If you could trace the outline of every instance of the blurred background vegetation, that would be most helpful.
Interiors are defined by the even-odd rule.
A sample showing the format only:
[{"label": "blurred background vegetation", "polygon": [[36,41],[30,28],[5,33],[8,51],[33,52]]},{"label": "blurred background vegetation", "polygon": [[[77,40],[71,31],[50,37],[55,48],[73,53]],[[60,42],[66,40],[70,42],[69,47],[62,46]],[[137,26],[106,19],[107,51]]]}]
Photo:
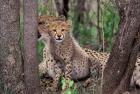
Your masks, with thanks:
[{"label": "blurred background vegetation", "polygon": [[[112,45],[114,41],[117,30],[118,32],[118,28],[119,20],[120,20],[119,16],[114,0],[38,0],[38,15],[42,15],[46,14],[54,16],[63,15],[65,15],[68,19],[72,20],[73,26],[73,34],[82,47],[86,47],[92,49],[94,49],[98,51],[111,51]],[[42,54],[42,50],[44,46],[43,43],[39,42],[38,43],[38,47],[39,59],[41,62]],[[23,26],[22,25],[23,21],[22,8],[21,11],[21,31],[23,30]]]}]

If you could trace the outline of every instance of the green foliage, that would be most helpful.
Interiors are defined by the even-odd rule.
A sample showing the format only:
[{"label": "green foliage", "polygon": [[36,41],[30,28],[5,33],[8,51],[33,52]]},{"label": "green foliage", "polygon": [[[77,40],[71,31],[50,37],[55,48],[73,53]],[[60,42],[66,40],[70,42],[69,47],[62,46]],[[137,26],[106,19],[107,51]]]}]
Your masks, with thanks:
[{"label": "green foliage", "polygon": [[113,42],[114,42],[114,38],[118,30],[118,25],[120,20],[118,12],[116,8],[112,3],[112,2],[108,3],[104,3],[104,5],[101,10],[102,18],[103,18],[102,21],[103,30],[104,34],[105,42],[108,44],[108,48],[106,49],[111,50]]},{"label": "green foliage", "polygon": [[99,17],[99,23],[100,31],[102,35],[102,43],[99,43],[99,37],[97,27],[97,11],[91,10],[87,12],[88,11],[84,11],[82,22],[79,21],[78,16],[78,12],[76,12],[81,10],[77,10],[76,7],[75,1],[74,0],[70,3],[72,3],[70,7],[70,11],[69,13],[71,18],[73,22],[73,33],[75,37],[81,45],[85,45],[89,44],[93,46],[95,46],[97,45],[100,49],[100,45],[104,46],[103,45],[103,40],[105,40],[104,42],[105,46],[105,50],[109,50],[110,51],[112,47],[112,45],[114,41],[114,35],[115,37],[117,30],[118,32],[119,16],[119,15],[116,7],[114,2],[109,0],[102,1],[100,2]]},{"label": "green foliage", "polygon": [[45,5],[45,0],[38,0],[38,11],[39,15],[44,15],[44,14],[56,16],[57,13],[58,15],[56,8],[55,9],[55,4],[54,0],[47,0],[47,3]]},{"label": "green foliage", "polygon": [[[66,90],[65,94],[78,94],[78,92],[75,85],[74,86],[74,82],[75,81],[71,80],[70,81],[68,84],[69,88]],[[62,90],[64,90],[66,86],[66,82],[65,78],[62,78],[61,82],[62,86]]]},{"label": "green foliage", "polygon": [[[84,46],[83,45],[91,44],[92,45],[96,43],[96,35],[97,37],[96,27],[91,26],[91,21],[95,19],[96,17],[96,16],[95,12],[92,11],[88,13],[85,15],[84,16],[83,22],[79,22],[77,12],[76,6],[73,6],[76,8],[72,10],[74,11],[71,10],[70,12],[70,16],[71,14],[70,18],[73,22],[73,32],[74,36],[78,41],[80,44],[80,45]],[[69,7],[72,8],[74,7]]]},{"label": "green foliage", "polygon": [[43,54],[43,49],[45,45],[40,41],[38,41],[37,44],[37,52],[39,56],[39,62],[43,61],[42,60]]},{"label": "green foliage", "polygon": [[48,8],[42,3],[44,3],[43,0],[38,0],[38,4],[39,2],[38,7],[38,11],[39,15],[48,14],[49,13]]}]

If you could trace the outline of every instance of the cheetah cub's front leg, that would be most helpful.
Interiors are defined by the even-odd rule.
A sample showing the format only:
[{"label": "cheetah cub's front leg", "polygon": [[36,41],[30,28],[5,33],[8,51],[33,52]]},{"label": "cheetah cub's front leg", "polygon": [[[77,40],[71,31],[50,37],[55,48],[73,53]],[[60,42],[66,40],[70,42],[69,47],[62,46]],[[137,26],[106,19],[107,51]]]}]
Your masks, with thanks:
[{"label": "cheetah cub's front leg", "polygon": [[58,88],[59,81],[62,73],[62,69],[61,71],[59,63],[54,60],[50,53],[49,54],[47,48],[44,48],[43,53],[43,63],[42,61],[39,65],[39,70],[40,76],[43,74],[48,74],[52,79],[53,77],[53,82],[51,90],[54,91],[56,91]]},{"label": "cheetah cub's front leg", "polygon": [[[69,83],[72,78],[72,62],[71,62],[69,57],[64,56],[61,58],[63,58],[65,65],[64,63],[65,69],[64,67],[65,72],[64,70],[64,75],[66,82],[66,87],[65,85],[64,90],[65,90],[69,88]],[[61,54],[60,53],[60,55],[61,55]]]},{"label": "cheetah cub's front leg", "polygon": [[66,68],[65,74],[66,84],[66,85],[64,89],[70,88],[69,87],[69,83],[72,78],[71,76],[72,74],[72,66],[71,62],[67,62],[65,69]]},{"label": "cheetah cub's front leg", "polygon": [[53,84],[51,85],[53,85],[51,89],[52,91],[56,91],[58,89],[58,85],[60,78],[60,77],[62,73],[61,69],[60,68],[60,63],[56,62],[50,52],[50,45],[49,47],[50,41],[48,37],[44,38],[46,37],[42,38],[43,40],[44,45],[45,43],[45,48],[43,50],[43,60],[39,65],[39,70],[40,76],[43,74],[48,74],[52,79],[53,77]]}]

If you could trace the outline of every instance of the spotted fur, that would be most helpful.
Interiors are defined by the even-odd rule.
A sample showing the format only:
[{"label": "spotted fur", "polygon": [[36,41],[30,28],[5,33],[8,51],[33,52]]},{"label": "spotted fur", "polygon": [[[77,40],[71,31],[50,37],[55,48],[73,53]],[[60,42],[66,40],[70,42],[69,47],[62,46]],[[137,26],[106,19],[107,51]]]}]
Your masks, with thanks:
[{"label": "spotted fur", "polygon": [[[53,21],[51,24],[50,22],[47,28],[49,29],[46,31],[42,33],[45,34],[45,37],[48,33],[50,37],[50,51],[48,50],[46,51],[49,51],[54,59],[52,59],[56,61],[53,61],[57,64],[56,60],[57,61],[61,62],[61,66],[65,66],[63,68],[64,71],[63,71],[65,75],[65,79],[68,80],[72,79],[76,80],[84,78],[88,76],[89,76],[90,72],[90,66],[96,64],[94,63],[99,62],[95,60],[97,59],[91,59],[91,57],[89,57],[87,53],[83,50],[72,36],[71,31],[70,23],[67,21]],[[49,45],[45,42],[44,41],[45,45]],[[45,55],[47,52],[45,52],[46,50],[44,51]],[[46,59],[43,60],[46,62]],[[59,35],[62,34],[62,36]],[[48,48],[43,48],[46,49]],[[48,60],[48,55],[47,58]],[[92,64],[90,63],[93,62]]]},{"label": "spotted fur", "polygon": [[[44,55],[43,54],[44,58],[43,61],[45,61],[44,65],[43,64],[40,68],[40,70],[43,69],[43,65],[44,66],[48,66],[46,69],[45,67],[43,72],[47,72],[47,69],[49,68],[53,70],[55,69],[53,69],[55,65],[63,67],[62,66],[62,65],[66,66],[62,68],[59,67],[58,68],[61,72],[59,73],[58,71],[58,77],[54,77],[52,76],[54,79],[55,81],[57,78],[57,82],[54,83],[58,83],[58,80],[62,72],[62,69],[65,74],[65,77],[68,79],[80,79],[86,77],[90,74],[90,70],[95,69],[97,65],[98,69],[100,69],[101,73],[102,73],[105,67],[110,54],[108,53],[99,52],[92,50],[88,49],[84,49],[80,47],[78,43],[76,42],[71,33],[71,27],[69,22],[65,21],[58,20],[50,23],[47,28],[48,28],[47,31],[43,31],[42,37],[43,35],[45,39],[48,36],[50,36],[50,48],[47,48],[48,46],[45,47],[43,53],[46,54],[47,52],[47,57]],[[140,67],[140,57],[138,57],[137,60],[135,70],[134,70],[130,85],[132,86],[136,85],[136,84],[140,86],[140,73],[139,75]],[[49,65],[45,65],[45,64],[50,56],[51,59],[52,57],[53,63],[46,63]],[[45,42],[45,43],[47,46],[49,42]],[[60,65],[56,62],[57,61],[61,62],[60,63]],[[47,49],[51,49],[52,50],[47,50]],[[57,74],[55,73],[54,73],[55,75]]]},{"label": "spotted fur", "polygon": [[[62,74],[62,70],[61,70],[59,62],[56,63],[56,62],[50,52],[50,45],[49,47],[50,43],[50,39],[48,35],[46,38],[43,38],[43,42],[45,43],[45,46],[43,50],[43,60],[39,65],[39,72],[41,77],[42,75],[47,73],[49,76],[53,78],[53,86],[52,90],[56,90],[59,88],[57,88],[59,81],[60,77]],[[46,44],[47,42],[47,46]]]},{"label": "spotted fur", "polygon": [[[106,65],[106,63],[108,59],[110,54],[109,53],[105,53],[99,52],[93,50],[87,49],[84,50],[88,53],[88,56],[89,54],[92,58],[93,57],[99,60],[100,62],[99,61],[100,65],[100,66],[102,70],[101,69],[102,73]],[[130,86],[132,86],[132,87],[136,86],[136,85],[140,87],[140,53],[137,57],[137,58],[134,71],[133,70],[133,74],[131,78]]]}]

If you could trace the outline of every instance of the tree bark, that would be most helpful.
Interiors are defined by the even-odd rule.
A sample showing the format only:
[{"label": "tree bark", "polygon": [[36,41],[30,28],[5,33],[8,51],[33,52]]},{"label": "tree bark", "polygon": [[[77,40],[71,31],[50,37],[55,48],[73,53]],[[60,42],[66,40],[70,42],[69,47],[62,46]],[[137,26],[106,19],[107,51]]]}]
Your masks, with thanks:
[{"label": "tree bark", "polygon": [[68,7],[69,4],[69,0],[63,0],[63,5],[64,5],[63,9],[63,13],[66,18],[68,18],[68,17],[69,5]]},{"label": "tree bark", "polygon": [[20,25],[19,12],[19,0],[0,0],[0,94],[24,94],[24,86],[22,76],[23,73],[22,68],[22,60],[21,55],[19,34],[20,28],[19,30]]},{"label": "tree bark", "polygon": [[63,15],[67,18],[68,18],[68,14],[69,8],[68,3],[69,5],[69,0],[55,0],[56,7],[59,15]]},{"label": "tree bark", "polygon": [[84,16],[86,8],[85,10],[85,4],[86,0],[77,0],[77,9],[76,7],[77,11],[77,21],[81,23],[84,23]]},{"label": "tree bark", "polygon": [[[97,0],[97,27],[100,27],[100,0]],[[101,29],[97,28],[98,36],[99,40],[99,44],[102,44],[102,34]],[[103,49],[104,51],[104,48]]]},{"label": "tree bark", "polygon": [[139,41],[140,40],[136,40],[135,37],[138,32],[140,32],[140,9],[140,0],[116,0],[116,1],[119,11],[121,19],[120,25],[119,28],[120,28],[114,46],[113,44],[113,49],[111,53],[110,57],[107,63],[106,67],[104,71],[103,77],[102,94],[122,94],[129,89],[129,83],[133,72],[138,50],[140,46]]},{"label": "tree bark", "polygon": [[41,94],[39,83],[38,68],[37,50],[37,29],[38,25],[37,20],[37,0],[24,0],[24,61],[25,59],[24,66],[25,80],[26,94]]},{"label": "tree bark", "polygon": [[123,94],[121,93],[125,92],[129,90],[130,82],[134,69],[137,58],[137,55],[139,51],[140,45],[140,38],[138,39],[134,42],[134,47],[133,47],[131,52],[130,55],[127,67],[121,81],[120,82],[120,83],[116,89],[115,90],[113,94]]},{"label": "tree bark", "polygon": [[47,6],[48,2],[48,0],[43,0],[44,5]]}]

